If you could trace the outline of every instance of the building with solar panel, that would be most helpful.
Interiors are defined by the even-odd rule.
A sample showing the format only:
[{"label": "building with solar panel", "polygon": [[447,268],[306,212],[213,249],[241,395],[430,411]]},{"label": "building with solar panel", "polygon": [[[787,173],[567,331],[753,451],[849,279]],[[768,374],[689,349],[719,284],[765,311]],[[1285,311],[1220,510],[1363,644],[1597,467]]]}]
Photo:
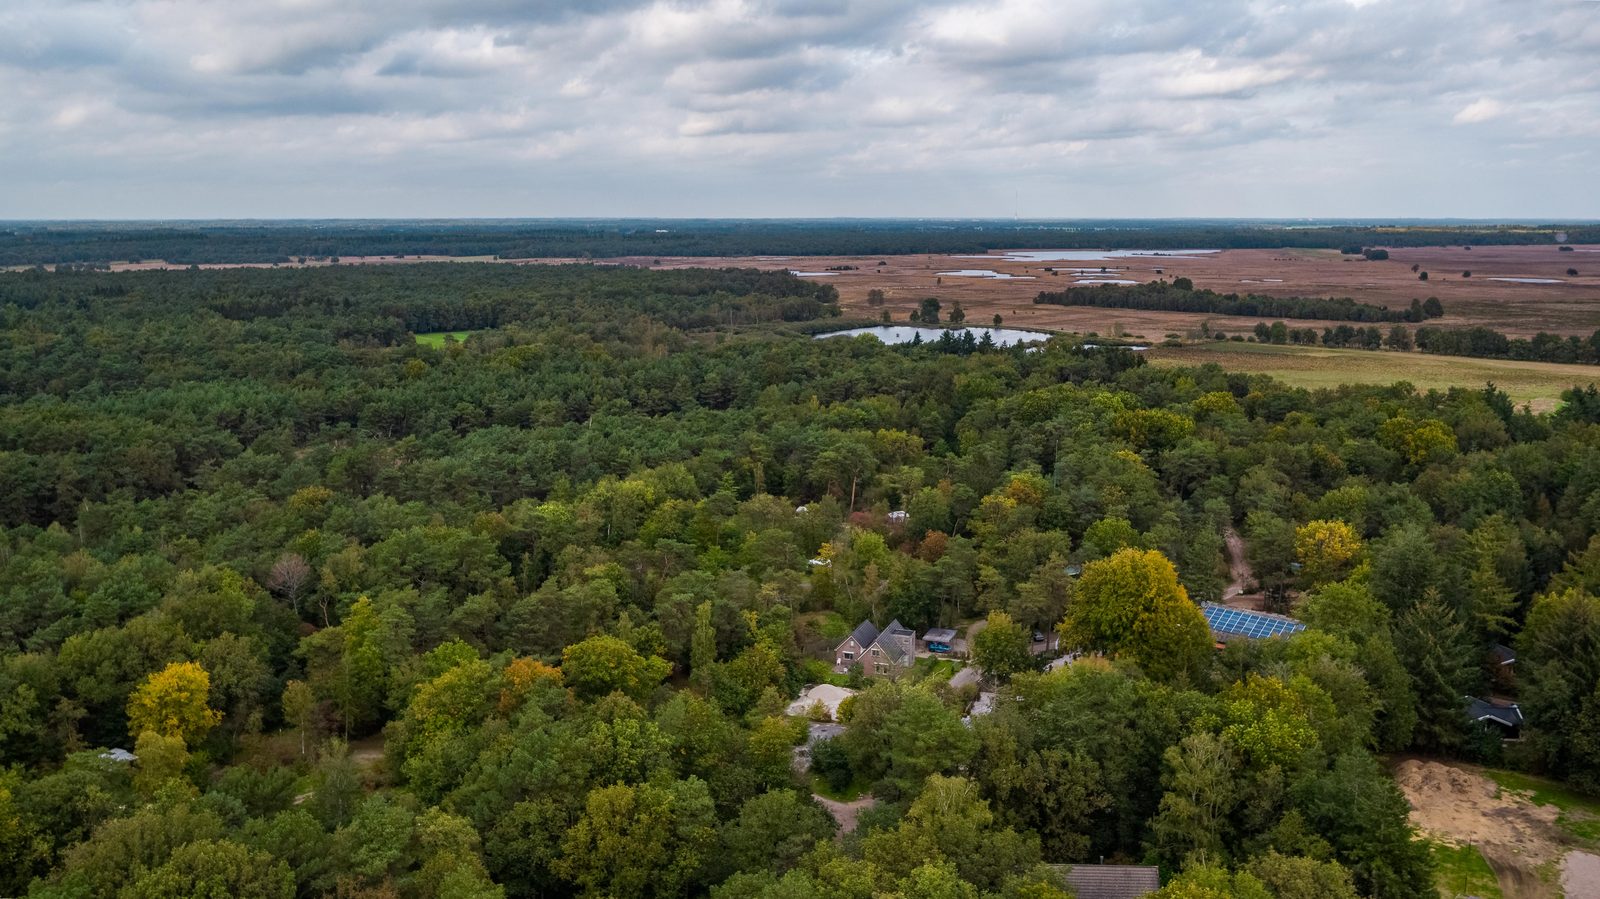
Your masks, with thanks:
[{"label": "building with solar panel", "polygon": [[1228,607],[1211,603],[1202,603],[1201,610],[1215,638],[1224,642],[1233,639],[1256,639],[1286,636],[1306,630],[1305,624],[1287,616]]}]

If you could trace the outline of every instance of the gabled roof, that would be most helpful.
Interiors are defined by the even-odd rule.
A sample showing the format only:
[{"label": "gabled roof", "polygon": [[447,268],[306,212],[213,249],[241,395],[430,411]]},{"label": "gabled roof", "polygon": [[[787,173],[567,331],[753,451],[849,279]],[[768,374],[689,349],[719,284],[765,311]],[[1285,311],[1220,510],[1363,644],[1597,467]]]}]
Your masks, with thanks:
[{"label": "gabled roof", "polygon": [[1524,719],[1518,704],[1490,699],[1470,698],[1467,710],[1468,719],[1477,722],[1493,722],[1508,728],[1520,727]]},{"label": "gabled roof", "polygon": [[1050,867],[1062,872],[1067,884],[1078,899],[1139,899],[1160,889],[1159,868],[1153,866],[1080,864]]},{"label": "gabled roof", "polygon": [[[912,657],[915,638],[915,632],[904,626],[897,619],[892,621],[879,636],[877,644],[883,651],[884,655],[897,665],[907,664]],[[906,638],[905,642],[893,638]],[[913,647],[908,647],[905,643],[911,643]]]},{"label": "gabled roof", "polygon": [[[869,620],[863,620],[854,630],[848,639],[853,639],[864,649],[870,646],[879,634],[877,627]],[[848,641],[841,641],[841,644]]]},{"label": "gabled roof", "polygon": [[1513,665],[1516,661],[1516,655],[1513,649],[1500,643],[1496,643],[1492,645],[1491,654],[1499,665]]},{"label": "gabled roof", "polygon": [[881,648],[884,656],[892,662],[898,665],[908,664],[912,657],[912,652],[907,649],[899,642],[895,640],[885,640],[881,635],[875,645]]}]

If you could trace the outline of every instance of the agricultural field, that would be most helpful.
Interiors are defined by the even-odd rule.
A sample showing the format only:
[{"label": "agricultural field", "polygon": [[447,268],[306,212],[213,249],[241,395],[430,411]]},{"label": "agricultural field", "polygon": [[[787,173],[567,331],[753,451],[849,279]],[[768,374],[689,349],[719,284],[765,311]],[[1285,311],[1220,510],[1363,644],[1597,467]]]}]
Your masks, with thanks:
[{"label": "agricultural field", "polygon": [[1508,394],[1516,405],[1528,405],[1535,411],[1549,411],[1559,405],[1561,392],[1569,388],[1600,382],[1600,367],[1577,364],[1564,364],[1320,347],[1302,347],[1231,341],[1216,341],[1180,346],[1156,346],[1147,351],[1152,365],[1171,367],[1214,363],[1228,370],[1271,375],[1288,384],[1309,389],[1330,388],[1348,384],[1385,385],[1404,380],[1422,390],[1481,386],[1491,382]]}]

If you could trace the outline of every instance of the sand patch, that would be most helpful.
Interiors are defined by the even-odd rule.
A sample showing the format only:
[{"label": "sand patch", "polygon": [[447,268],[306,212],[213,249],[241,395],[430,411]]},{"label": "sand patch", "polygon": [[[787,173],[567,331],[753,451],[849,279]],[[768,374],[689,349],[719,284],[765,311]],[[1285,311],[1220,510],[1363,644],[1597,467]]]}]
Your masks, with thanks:
[{"label": "sand patch", "polygon": [[1516,793],[1503,790],[1489,778],[1464,769],[1432,761],[1406,760],[1395,769],[1395,779],[1412,808],[1411,821],[1430,838],[1455,845],[1475,845],[1493,870],[1507,899],[1526,897],[1540,899],[1557,895],[1555,885],[1541,877],[1540,869],[1559,860],[1566,851],[1555,825],[1560,813],[1554,806],[1541,806]]}]

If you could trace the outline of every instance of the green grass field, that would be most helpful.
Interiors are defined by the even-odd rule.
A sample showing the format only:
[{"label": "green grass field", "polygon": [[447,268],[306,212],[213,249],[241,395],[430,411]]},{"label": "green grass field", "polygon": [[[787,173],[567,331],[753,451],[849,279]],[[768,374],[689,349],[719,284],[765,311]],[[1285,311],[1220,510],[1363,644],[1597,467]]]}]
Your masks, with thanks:
[{"label": "green grass field", "polygon": [[1386,385],[1405,380],[1421,390],[1455,387],[1479,388],[1492,381],[1519,405],[1528,404],[1536,411],[1549,411],[1559,405],[1561,392],[1570,387],[1600,382],[1600,366],[1528,362],[1421,354],[1262,344],[1229,341],[1176,347],[1152,347],[1148,354],[1151,364],[1166,366],[1217,364],[1227,370],[1267,374],[1294,386],[1311,389],[1336,387],[1346,384]]},{"label": "green grass field", "polygon": [[441,348],[445,345],[447,336],[458,342],[463,342],[473,331],[452,331],[450,332],[432,332],[415,334],[415,339],[418,344]]},{"label": "green grass field", "polygon": [[1503,895],[1493,871],[1478,849],[1470,845],[1458,847],[1433,842],[1431,849],[1436,868],[1436,880],[1442,899],[1464,899],[1469,896],[1481,899],[1500,899]]},{"label": "green grass field", "polygon": [[1593,847],[1600,844],[1600,798],[1580,794],[1558,782],[1522,773],[1498,769],[1484,769],[1483,773],[1503,789],[1528,794],[1531,801],[1539,805],[1554,805],[1561,813],[1556,824],[1575,840]]},{"label": "green grass field", "polygon": [[931,657],[921,657],[914,662],[913,671],[922,679],[933,678],[947,680],[955,674],[961,667],[960,663],[952,659]]},{"label": "green grass field", "polygon": [[826,779],[817,774],[811,774],[811,787],[813,792],[826,798],[840,802],[851,802],[859,799],[867,793],[872,784],[859,777],[855,778],[844,790],[838,791],[833,790]]}]

